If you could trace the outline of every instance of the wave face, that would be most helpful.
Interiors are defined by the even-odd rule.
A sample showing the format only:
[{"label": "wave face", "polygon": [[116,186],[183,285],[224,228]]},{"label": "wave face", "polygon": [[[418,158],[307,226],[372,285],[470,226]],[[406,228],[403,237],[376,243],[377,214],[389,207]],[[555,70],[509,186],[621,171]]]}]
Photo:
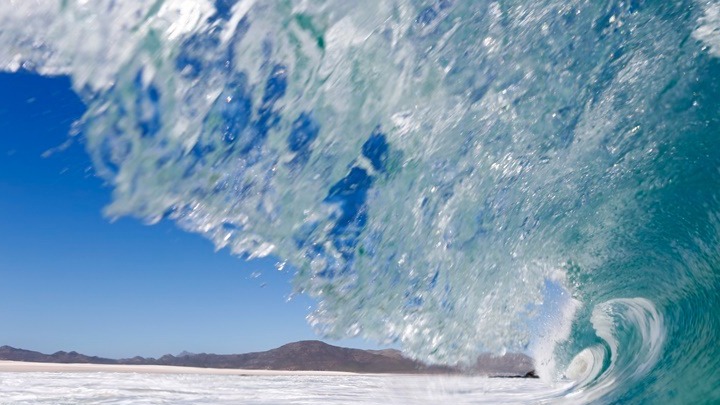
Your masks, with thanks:
[{"label": "wave face", "polygon": [[9,71],[24,69],[48,75],[68,75],[89,107],[79,127],[96,169],[115,190],[109,216],[131,215],[153,222],[168,218],[245,258],[275,254],[296,269],[295,287],[320,301],[310,320],[323,334],[399,342],[414,357],[432,362],[468,361],[484,351],[533,350],[544,377],[575,380],[574,388],[563,394],[568,402],[702,403],[720,399],[720,273],[719,130],[720,74],[720,4],[714,1],[512,1],[395,0],[350,2],[342,0],[222,0],[94,1],[19,1],[0,5],[0,67]]}]

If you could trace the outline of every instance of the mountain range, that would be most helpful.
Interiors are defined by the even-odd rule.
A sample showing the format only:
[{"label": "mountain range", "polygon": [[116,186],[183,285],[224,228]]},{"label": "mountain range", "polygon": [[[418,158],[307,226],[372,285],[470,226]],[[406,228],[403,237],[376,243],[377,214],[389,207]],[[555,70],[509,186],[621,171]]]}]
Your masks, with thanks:
[{"label": "mountain range", "polygon": [[237,369],[309,371],[341,371],[363,373],[441,374],[453,374],[468,373],[495,376],[518,377],[535,377],[532,358],[522,354],[513,353],[498,357],[482,354],[475,365],[468,367],[432,366],[404,357],[400,351],[394,349],[376,350],[364,350],[339,347],[315,340],[290,343],[269,351],[223,355],[202,353],[198,354],[183,352],[177,355],[168,354],[158,358],[137,357],[122,359],[113,359],[89,356],[72,351],[68,352],[60,351],[52,354],[48,354],[5,346],[0,347],[0,360],[55,363],[123,364],[130,365],[160,365],[192,367]]}]

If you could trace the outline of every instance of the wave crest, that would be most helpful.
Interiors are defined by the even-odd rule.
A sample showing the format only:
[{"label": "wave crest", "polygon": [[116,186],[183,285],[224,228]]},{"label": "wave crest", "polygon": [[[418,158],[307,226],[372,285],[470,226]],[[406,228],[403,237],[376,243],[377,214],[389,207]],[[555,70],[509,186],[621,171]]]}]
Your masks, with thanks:
[{"label": "wave crest", "polygon": [[[0,5],[0,68],[14,71],[22,68],[46,74],[68,74],[89,107],[81,128],[97,171],[114,187],[109,216],[134,215],[151,223],[167,218],[246,258],[276,254],[296,268],[295,287],[320,300],[311,322],[323,333],[336,336],[357,335],[400,343],[414,356],[430,362],[466,362],[484,351],[524,350],[536,344],[538,330],[554,329],[552,342],[577,355],[564,374],[583,383],[577,388],[597,393],[648,376],[667,352],[665,323],[679,320],[658,309],[696,284],[691,276],[717,284],[711,266],[681,273],[685,288],[672,287],[677,275],[657,264],[673,254],[686,235],[666,235],[666,229],[688,230],[696,240],[708,215],[690,216],[691,208],[712,212],[715,196],[682,202],[688,193],[715,188],[714,128],[713,65],[701,47],[703,43],[715,54],[715,4],[698,11],[694,2],[588,1],[371,1],[357,4],[341,0],[266,2],[251,1],[79,1],[27,2]],[[546,282],[556,282],[586,308],[547,328],[534,326],[547,306]],[[691,252],[689,263],[704,252]]]}]

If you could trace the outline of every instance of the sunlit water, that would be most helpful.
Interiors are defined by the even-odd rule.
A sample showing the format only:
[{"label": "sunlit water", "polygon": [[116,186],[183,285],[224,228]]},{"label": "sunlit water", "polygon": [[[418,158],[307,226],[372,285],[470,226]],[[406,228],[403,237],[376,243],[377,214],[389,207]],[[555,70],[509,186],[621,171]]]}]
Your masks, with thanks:
[{"label": "sunlit water", "polygon": [[14,405],[25,404],[71,405],[78,404],[260,404],[301,404],[305,405],[322,404],[520,404],[550,396],[562,388],[552,388],[540,381],[527,379],[491,379],[480,377],[363,375],[339,376],[241,376],[111,373],[0,373],[0,404]]},{"label": "sunlit water", "polygon": [[[359,335],[400,345],[409,356],[428,362],[472,361],[482,351],[531,351],[539,372],[548,381],[571,378],[579,382],[572,391],[551,393],[570,402],[651,403],[715,403],[720,400],[720,131],[720,3],[716,0],[497,0],[306,0],[0,1],[0,70],[68,75],[88,109],[75,131],[92,157],[95,170],[114,189],[107,216],[132,215],[148,222],[170,220],[243,257],[278,256],[280,270],[295,272],[295,288],[320,302],[310,319],[319,332],[335,337]],[[349,380],[380,385],[381,397],[412,396],[473,395],[509,382],[487,381],[448,393],[441,390],[446,379],[395,392],[388,384],[421,379]],[[517,383],[544,402],[544,395]],[[334,392],[334,385],[318,383],[317,387]]]}]

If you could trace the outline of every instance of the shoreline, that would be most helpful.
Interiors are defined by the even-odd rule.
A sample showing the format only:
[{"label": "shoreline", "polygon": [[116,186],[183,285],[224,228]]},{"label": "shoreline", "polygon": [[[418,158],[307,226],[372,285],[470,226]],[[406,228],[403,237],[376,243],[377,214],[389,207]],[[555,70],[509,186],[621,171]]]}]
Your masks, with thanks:
[{"label": "shoreline", "polygon": [[133,365],[73,363],[56,363],[28,362],[0,360],[0,373],[21,373],[42,372],[55,373],[59,372],[70,373],[133,373],[156,374],[193,374],[216,375],[259,376],[292,376],[296,375],[315,376],[340,376],[361,375],[357,373],[333,371],[281,370],[228,369],[156,365]]}]

